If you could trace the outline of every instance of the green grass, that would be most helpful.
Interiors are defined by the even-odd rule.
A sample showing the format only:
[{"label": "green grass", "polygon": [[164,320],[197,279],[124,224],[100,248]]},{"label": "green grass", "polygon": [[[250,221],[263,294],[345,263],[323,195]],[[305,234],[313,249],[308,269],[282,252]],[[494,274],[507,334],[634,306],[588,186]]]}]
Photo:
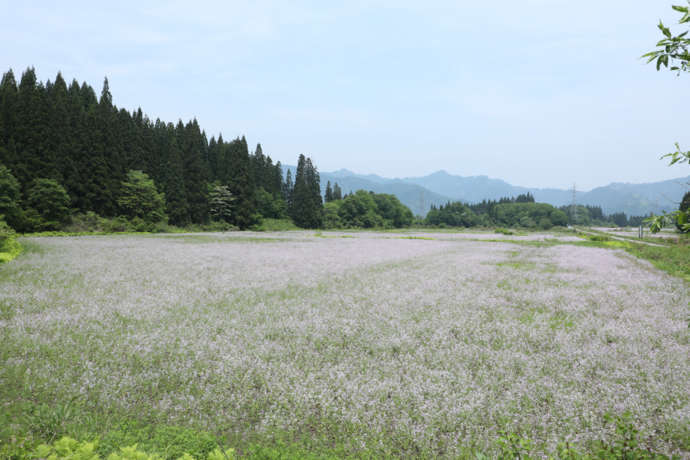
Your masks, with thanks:
[{"label": "green grass", "polygon": [[291,219],[279,219],[263,218],[260,223],[252,227],[252,230],[257,231],[285,231],[302,230],[295,225]]},{"label": "green grass", "polygon": [[678,244],[659,246],[652,246],[636,244],[631,244],[626,250],[637,257],[647,260],[656,267],[670,274],[684,279],[690,282],[690,245],[686,244]]}]

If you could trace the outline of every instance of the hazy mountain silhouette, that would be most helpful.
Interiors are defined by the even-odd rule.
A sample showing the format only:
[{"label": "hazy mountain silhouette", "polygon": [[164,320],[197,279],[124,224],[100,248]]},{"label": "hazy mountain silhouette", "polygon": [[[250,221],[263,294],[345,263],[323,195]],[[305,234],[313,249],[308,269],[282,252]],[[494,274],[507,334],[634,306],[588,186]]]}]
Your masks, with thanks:
[{"label": "hazy mountain silhouette", "polygon": [[[344,194],[361,189],[382,193],[394,194],[417,215],[425,215],[432,204],[439,205],[451,201],[460,201],[472,203],[515,196],[529,192],[533,194],[536,201],[559,206],[571,204],[573,199],[572,189],[536,188],[516,186],[503,180],[480,176],[463,177],[450,174],[445,171],[438,171],[426,176],[392,179],[372,174],[364,175],[355,173],[346,169],[342,169],[332,172],[320,172],[322,192],[328,181],[339,184]],[[624,212],[629,215],[644,215],[677,209],[682,196],[690,187],[690,176],[670,180],[643,184],[614,183],[585,192],[577,191],[575,198],[578,204],[601,206],[605,213]],[[294,167],[290,167],[294,175]]]}]

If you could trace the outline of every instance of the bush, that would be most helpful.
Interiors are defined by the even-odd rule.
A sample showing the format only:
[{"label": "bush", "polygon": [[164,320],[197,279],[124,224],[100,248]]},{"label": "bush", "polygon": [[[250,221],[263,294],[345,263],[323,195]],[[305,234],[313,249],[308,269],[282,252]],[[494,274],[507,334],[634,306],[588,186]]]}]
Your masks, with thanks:
[{"label": "bush", "polygon": [[413,222],[413,213],[394,196],[386,194],[378,194],[361,190],[359,190],[343,199],[327,203],[324,212],[324,220],[328,219],[327,228],[347,227],[366,228],[398,228],[408,226]]},{"label": "bush", "polygon": [[0,217],[0,263],[8,262],[16,257],[21,252],[22,248],[15,238],[15,233],[13,229],[6,224],[4,220]]},{"label": "bush", "polygon": [[553,227],[553,225],[550,219],[546,217],[542,217],[539,221],[539,228],[545,230],[547,230]]},{"label": "bush", "polygon": [[257,224],[250,229],[256,231],[283,231],[300,230],[293,222],[290,218],[282,219],[264,218]]},{"label": "bush", "polygon": [[287,205],[284,199],[279,196],[274,196],[270,193],[266,191],[260,186],[255,193],[255,197],[256,207],[262,218],[283,219],[287,216]]},{"label": "bush", "polygon": [[338,200],[327,202],[324,206],[324,228],[329,229],[335,229],[343,227],[343,223],[339,215],[339,209],[344,200]]},{"label": "bush", "polygon": [[[165,211],[165,198],[163,193],[158,192],[154,181],[145,173],[139,170],[130,170],[127,174],[127,179],[122,182],[122,190],[118,202],[119,207],[126,216],[133,219],[133,224],[141,228],[146,227],[140,221],[152,224],[153,223],[168,220]],[[136,230],[139,231],[149,231],[147,230]],[[139,219],[135,223],[134,219]]]},{"label": "bush", "polygon": [[0,248],[4,247],[5,244],[9,239],[14,237],[15,233],[13,229],[7,225],[7,224],[4,220],[0,218]]},{"label": "bush", "polygon": [[70,199],[64,188],[56,181],[51,179],[39,178],[34,181],[27,194],[27,203],[29,207],[26,213],[26,219],[30,228],[34,231],[57,230],[69,221],[69,209]]},{"label": "bush", "polygon": [[82,232],[104,232],[107,224],[107,221],[91,210],[87,212],[73,215],[69,224],[64,229],[64,231],[77,233]]},{"label": "bush", "polygon": [[515,233],[511,230],[500,227],[496,227],[494,231],[497,233],[509,236],[511,235],[515,235]]}]

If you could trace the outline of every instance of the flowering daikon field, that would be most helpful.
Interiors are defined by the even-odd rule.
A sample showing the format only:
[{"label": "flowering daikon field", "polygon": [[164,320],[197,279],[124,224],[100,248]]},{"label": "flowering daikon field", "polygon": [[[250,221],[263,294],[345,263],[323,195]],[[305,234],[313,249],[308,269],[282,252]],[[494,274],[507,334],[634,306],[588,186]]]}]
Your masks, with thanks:
[{"label": "flowering daikon field", "polygon": [[[24,404],[46,407],[54,427],[43,431],[58,436],[74,430],[104,434],[114,418],[204,430],[241,449],[243,443],[285,440],[324,449],[337,448],[348,455],[456,457],[471,451],[496,452],[497,440],[510,434],[532,441],[527,449],[536,456],[555,451],[561,441],[587,449],[594,441],[615,442],[620,435],[610,417],[627,420],[636,428],[642,447],[669,455],[690,456],[690,345],[688,285],[619,250],[586,246],[574,235],[529,234],[524,236],[465,233],[304,232],[142,235],[24,238],[25,254],[0,268],[0,403],[6,408]],[[41,431],[19,414],[2,429],[15,435],[27,430]]]}]

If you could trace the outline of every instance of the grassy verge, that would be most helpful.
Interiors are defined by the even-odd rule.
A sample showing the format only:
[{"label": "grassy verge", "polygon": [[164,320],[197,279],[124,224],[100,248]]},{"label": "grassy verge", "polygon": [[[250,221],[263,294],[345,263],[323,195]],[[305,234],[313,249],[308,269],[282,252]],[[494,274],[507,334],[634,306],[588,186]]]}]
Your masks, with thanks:
[{"label": "grassy verge", "polygon": [[596,235],[579,235],[586,239],[583,244],[592,244],[601,247],[620,248],[637,257],[651,262],[655,267],[677,277],[690,281],[690,239],[682,235],[675,239],[655,239],[649,238],[654,245],[644,244],[632,238],[625,238],[625,241],[617,240],[612,238],[598,231]]},{"label": "grassy verge", "polygon": [[670,274],[684,279],[690,283],[690,245],[686,244],[673,244],[661,246],[652,246],[636,244],[631,244],[625,249],[630,253],[638,257],[649,261],[656,267]]}]

